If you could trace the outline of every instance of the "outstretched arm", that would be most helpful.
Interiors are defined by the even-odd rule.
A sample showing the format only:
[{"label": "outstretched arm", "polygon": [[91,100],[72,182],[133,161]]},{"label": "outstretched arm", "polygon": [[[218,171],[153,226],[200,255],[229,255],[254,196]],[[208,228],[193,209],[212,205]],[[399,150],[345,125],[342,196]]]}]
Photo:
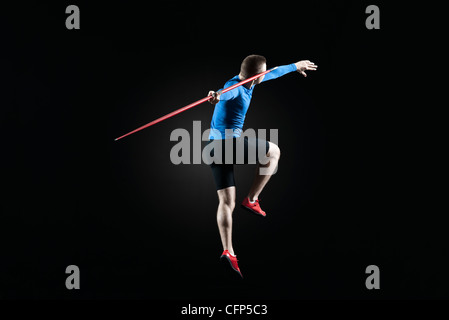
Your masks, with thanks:
[{"label": "outstretched arm", "polygon": [[286,65],[281,66],[273,68],[273,70],[264,76],[262,82],[264,82],[281,77],[288,73],[293,72],[297,70],[296,66],[293,62],[292,64]]},{"label": "outstretched arm", "polygon": [[308,60],[304,60],[296,63],[294,63],[287,65],[277,67],[267,74],[265,76],[262,82],[263,82],[278,78],[288,73],[296,71],[300,72],[303,76],[307,76],[305,72],[303,71],[308,70],[316,70],[317,67],[318,66]]}]

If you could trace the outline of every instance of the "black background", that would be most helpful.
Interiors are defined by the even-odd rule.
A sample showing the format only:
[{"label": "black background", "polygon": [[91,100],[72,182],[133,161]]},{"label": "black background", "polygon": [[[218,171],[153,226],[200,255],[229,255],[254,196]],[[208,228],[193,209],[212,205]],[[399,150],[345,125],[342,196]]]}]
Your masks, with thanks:
[{"label": "black background", "polygon": [[[408,32],[398,26],[393,7],[380,2],[381,30],[366,30],[366,2],[297,2],[293,3],[201,4],[86,3],[78,1],[81,13],[81,30],[65,29],[65,2],[53,4],[32,3],[3,8],[2,31],[3,98],[1,110],[2,142],[2,191],[1,212],[2,257],[0,280],[0,298],[35,298],[280,299],[347,299],[448,298],[448,251],[442,210],[429,208],[419,188],[427,188],[418,182],[422,173],[415,165],[416,157],[404,158],[406,114],[401,85],[408,75],[396,64]],[[217,199],[211,172],[206,165],[173,165],[170,161],[170,134],[176,127],[192,131],[192,121],[201,120],[203,130],[207,129],[214,109],[207,103],[115,143],[113,139],[158,117],[205,96],[209,90],[220,89],[226,81],[238,73],[241,59],[254,53],[266,56],[269,68],[308,58],[320,67],[305,78],[295,73],[257,87],[245,123],[246,128],[278,129],[282,156],[278,171],[260,197],[269,217],[260,220],[237,207],[234,213],[234,245],[245,280],[233,283],[223,279],[218,259],[222,250],[215,218]],[[246,195],[255,169],[251,166],[236,168],[237,202]],[[73,263],[81,269],[81,290],[65,289],[65,268]],[[381,290],[367,290],[365,268],[373,263],[381,270]]]}]

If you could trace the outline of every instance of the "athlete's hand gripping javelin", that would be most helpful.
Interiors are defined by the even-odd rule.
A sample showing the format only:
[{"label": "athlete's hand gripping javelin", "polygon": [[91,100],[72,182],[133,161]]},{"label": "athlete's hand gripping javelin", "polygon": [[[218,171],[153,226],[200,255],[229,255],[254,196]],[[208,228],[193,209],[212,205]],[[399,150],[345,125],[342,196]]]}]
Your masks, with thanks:
[{"label": "athlete's hand gripping javelin", "polygon": [[208,95],[206,96],[213,96],[213,98],[207,101],[210,103],[214,105],[218,103],[220,100],[221,91],[220,90],[216,92],[214,91],[209,91]]}]

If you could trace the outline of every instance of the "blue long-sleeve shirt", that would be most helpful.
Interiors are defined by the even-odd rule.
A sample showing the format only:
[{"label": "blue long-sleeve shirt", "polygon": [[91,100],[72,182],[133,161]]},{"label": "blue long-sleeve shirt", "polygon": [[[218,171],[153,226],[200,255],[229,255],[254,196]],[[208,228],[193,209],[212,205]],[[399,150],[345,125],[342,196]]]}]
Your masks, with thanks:
[{"label": "blue long-sleeve shirt", "polygon": [[[220,102],[215,105],[214,111],[211,123],[211,130],[209,135],[209,139],[224,139],[236,137],[240,137],[243,128],[245,117],[251,101],[253,91],[255,86],[253,86],[249,89],[242,85],[221,95],[220,98]],[[286,74],[297,70],[296,65],[292,63],[293,64],[281,66],[270,72],[265,75],[262,83],[274,79],[278,78]],[[239,76],[238,75],[227,81],[223,89],[240,82]],[[234,131],[230,134],[226,134],[225,129],[230,129]]]}]

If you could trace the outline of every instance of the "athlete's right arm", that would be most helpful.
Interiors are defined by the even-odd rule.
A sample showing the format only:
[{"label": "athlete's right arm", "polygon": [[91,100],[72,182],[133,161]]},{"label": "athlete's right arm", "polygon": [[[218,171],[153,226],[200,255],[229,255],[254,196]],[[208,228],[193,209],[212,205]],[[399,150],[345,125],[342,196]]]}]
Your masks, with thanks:
[{"label": "athlete's right arm", "polygon": [[216,92],[213,91],[209,91],[208,96],[213,96],[213,98],[207,101],[210,103],[214,105],[221,101],[224,101],[233,99],[234,97],[235,90],[233,90],[226,92],[223,95],[221,92],[222,89],[221,89]]}]

